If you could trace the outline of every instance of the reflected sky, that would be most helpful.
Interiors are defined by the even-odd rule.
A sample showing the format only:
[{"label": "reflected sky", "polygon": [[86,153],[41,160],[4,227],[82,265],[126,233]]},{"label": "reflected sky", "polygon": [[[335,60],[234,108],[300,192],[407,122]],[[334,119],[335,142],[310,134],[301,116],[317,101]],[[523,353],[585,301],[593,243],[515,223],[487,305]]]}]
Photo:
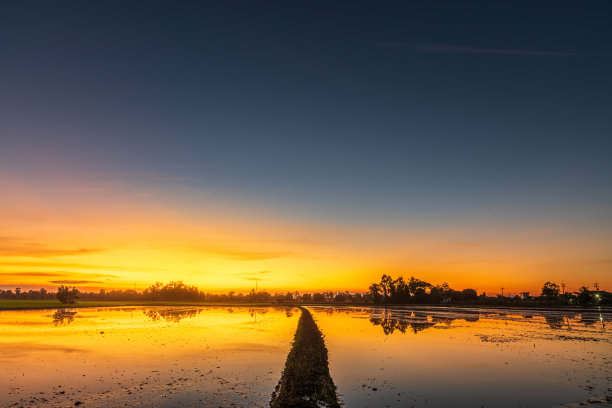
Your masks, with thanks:
[{"label": "reflected sky", "polygon": [[278,380],[300,315],[285,308],[246,308],[132,307],[67,310],[0,311],[0,406],[48,406],[52,407],[71,406],[78,401],[90,406],[118,406],[127,403],[131,406],[173,407],[178,405],[193,406],[266,406]]},{"label": "reflected sky", "polygon": [[[207,407],[234,406],[252,407],[266,406],[279,378],[295,332],[299,310],[289,308],[243,307],[127,307],[0,312],[0,405],[65,407],[80,402],[92,407],[129,406],[156,407],[197,406]],[[331,374],[346,407],[566,407],[603,401],[610,392],[612,365],[612,313],[599,311],[571,312],[507,309],[458,309],[422,307],[362,308],[340,307],[310,307],[324,336],[329,352]]]},{"label": "reflected sky", "polygon": [[331,374],[347,407],[545,407],[564,406],[604,399],[610,394],[612,351],[611,313],[576,313],[486,309],[408,308],[313,308],[311,310],[325,336],[330,358]]}]

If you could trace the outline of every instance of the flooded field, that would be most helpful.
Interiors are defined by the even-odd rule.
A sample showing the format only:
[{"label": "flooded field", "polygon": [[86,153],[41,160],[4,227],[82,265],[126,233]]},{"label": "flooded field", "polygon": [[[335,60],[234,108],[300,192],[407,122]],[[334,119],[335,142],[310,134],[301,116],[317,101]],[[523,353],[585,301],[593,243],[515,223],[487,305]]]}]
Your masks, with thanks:
[{"label": "flooded field", "polygon": [[168,407],[192,406],[205,407],[258,407],[267,405],[280,376],[300,314],[296,308],[260,308],[132,307],[95,309],[12,311],[0,311],[0,407],[31,407],[117,407],[121,406]]},{"label": "flooded field", "polygon": [[347,407],[560,407],[611,404],[612,388],[612,316],[608,313],[588,312],[582,313],[433,308],[314,308],[309,308],[325,336],[330,358],[330,372]]},{"label": "flooded field", "polygon": [[[301,312],[297,308],[199,307],[128,307],[60,310],[0,311],[0,407],[132,407],[267,407],[271,394],[279,380]],[[394,307],[387,308],[309,307],[325,339],[329,353],[331,376],[346,407],[542,407],[599,406],[612,403],[612,314],[601,312],[546,312],[538,311]]]}]

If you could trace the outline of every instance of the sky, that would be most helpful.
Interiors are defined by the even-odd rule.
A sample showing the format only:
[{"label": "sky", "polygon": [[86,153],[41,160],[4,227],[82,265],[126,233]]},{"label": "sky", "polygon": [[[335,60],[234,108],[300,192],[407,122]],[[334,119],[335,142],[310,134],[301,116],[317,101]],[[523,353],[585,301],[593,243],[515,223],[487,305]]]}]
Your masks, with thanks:
[{"label": "sky", "polygon": [[182,280],[210,292],[246,291],[255,286],[271,291],[364,290],[384,273],[495,293],[539,290],[545,281],[565,282],[572,291],[583,285],[612,290],[612,27],[611,1],[422,1],[406,2],[215,2],[35,1],[3,2],[0,14],[0,287],[50,288],[67,283],[88,291],[100,288],[143,288],[156,281]]}]

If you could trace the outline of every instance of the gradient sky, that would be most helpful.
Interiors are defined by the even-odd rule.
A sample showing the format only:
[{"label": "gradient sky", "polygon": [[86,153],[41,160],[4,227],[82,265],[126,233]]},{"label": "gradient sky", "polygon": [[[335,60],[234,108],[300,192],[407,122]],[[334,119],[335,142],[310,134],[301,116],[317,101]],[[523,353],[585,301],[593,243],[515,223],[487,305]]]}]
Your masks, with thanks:
[{"label": "gradient sky", "polygon": [[611,1],[416,2],[236,2],[19,1],[0,4],[0,287],[49,287],[71,282],[82,288],[142,288],[155,281],[183,280],[208,291],[245,290],[255,285],[270,290],[363,290],[384,272],[496,293],[503,284],[507,291],[538,290],[546,280],[565,281],[570,289],[599,282],[601,289],[612,289],[612,5]]}]

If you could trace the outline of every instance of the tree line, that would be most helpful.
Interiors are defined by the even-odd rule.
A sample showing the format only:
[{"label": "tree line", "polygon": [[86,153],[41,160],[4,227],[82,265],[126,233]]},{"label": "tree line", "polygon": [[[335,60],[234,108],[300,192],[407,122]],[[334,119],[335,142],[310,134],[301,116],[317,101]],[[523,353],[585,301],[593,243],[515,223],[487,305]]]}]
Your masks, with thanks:
[{"label": "tree line", "polygon": [[532,297],[527,291],[511,297],[498,295],[490,296],[483,292],[479,295],[475,289],[469,288],[461,290],[452,289],[447,283],[436,285],[414,277],[406,280],[401,275],[396,279],[384,273],[379,282],[372,283],[365,293],[336,292],[300,293],[296,291],[290,292],[273,293],[252,290],[248,293],[237,293],[233,291],[225,294],[213,294],[202,291],[195,286],[186,285],[181,281],[176,281],[165,284],[158,281],[141,292],[134,289],[118,290],[109,290],[101,289],[97,292],[83,292],[74,287],[59,286],[55,292],[44,289],[23,291],[19,287],[14,290],[0,290],[0,299],[29,300],[48,300],[57,299],[66,304],[74,303],[79,300],[90,301],[179,301],[202,302],[313,303],[355,304],[371,303],[378,304],[462,304],[507,305],[512,304],[528,306],[533,305],[601,305],[612,304],[612,293],[597,289],[591,290],[585,285],[575,292],[565,292],[561,286],[554,282],[545,282],[540,294]]},{"label": "tree line", "polygon": [[66,304],[75,303],[79,300],[86,301],[178,301],[201,302],[234,302],[279,303],[304,302],[325,303],[362,303],[367,301],[367,296],[361,293],[337,292],[302,293],[295,291],[271,293],[264,290],[260,291],[251,290],[248,294],[231,291],[225,294],[215,294],[202,291],[195,286],[190,286],[178,280],[167,284],[158,281],[141,292],[133,289],[119,290],[111,290],[101,289],[97,292],[89,292],[81,291],[76,288],[62,285],[57,288],[55,292],[44,289],[23,291],[19,287],[14,290],[0,290],[0,299],[25,300],[50,300],[57,299]]},{"label": "tree line", "polygon": [[498,295],[488,296],[484,292],[479,295],[475,289],[470,288],[459,291],[451,288],[446,282],[438,286],[414,277],[406,280],[400,275],[396,280],[384,273],[379,282],[372,283],[369,287],[369,298],[371,302],[381,304],[446,304],[459,303],[497,305],[501,304],[534,305],[599,305],[612,304],[612,293],[601,291],[597,286],[594,291],[583,285],[577,292],[562,292],[563,287],[554,282],[548,281],[544,283],[540,294],[532,297],[529,292],[523,292],[519,295],[509,296]]},{"label": "tree line", "polygon": [[446,282],[440,285],[435,286],[425,281],[412,277],[407,281],[401,276],[395,280],[389,275],[383,274],[379,283],[372,283],[369,287],[369,291],[370,297],[374,303],[398,303],[402,304],[411,303],[448,303],[452,301],[474,301],[478,299],[478,295],[476,290],[470,288],[459,291],[452,289]]}]

